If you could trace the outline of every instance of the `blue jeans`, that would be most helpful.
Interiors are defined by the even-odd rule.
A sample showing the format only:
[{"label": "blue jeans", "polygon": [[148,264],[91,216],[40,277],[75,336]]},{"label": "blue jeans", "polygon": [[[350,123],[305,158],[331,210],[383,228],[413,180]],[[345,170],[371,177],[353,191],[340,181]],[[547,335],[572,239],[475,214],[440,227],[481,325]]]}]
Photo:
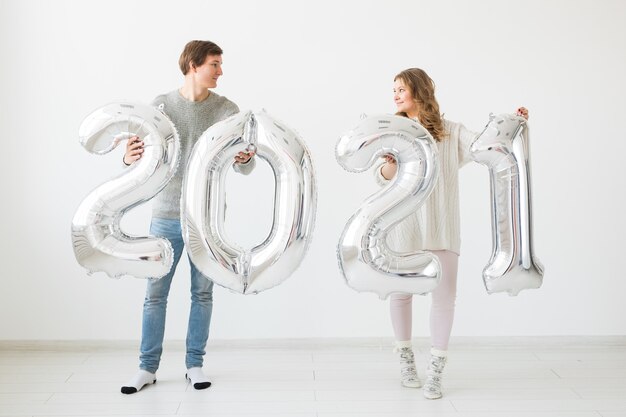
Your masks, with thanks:
[{"label": "blue jeans", "polygon": [[[184,243],[181,231],[181,225],[179,219],[171,219],[153,218],[150,229],[150,235],[167,238],[171,242],[174,252],[174,260],[170,272],[165,276],[159,279],[149,279],[143,309],[142,336],[140,351],[140,368],[149,372],[155,373],[159,366],[164,336],[167,300],[173,276],[183,251]],[[191,270],[191,305],[186,342],[186,368],[202,367],[209,330],[213,302],[212,298],[213,282],[204,276],[189,259]]]}]

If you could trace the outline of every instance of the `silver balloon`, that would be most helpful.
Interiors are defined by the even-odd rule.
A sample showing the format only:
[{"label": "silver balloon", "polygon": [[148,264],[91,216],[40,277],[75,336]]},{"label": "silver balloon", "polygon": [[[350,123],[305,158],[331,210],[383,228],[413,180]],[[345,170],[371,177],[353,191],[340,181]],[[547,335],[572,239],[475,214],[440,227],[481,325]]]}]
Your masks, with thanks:
[{"label": "silver balloon", "polygon": [[166,115],[151,106],[133,103],[112,103],[95,111],[84,120],[79,129],[80,142],[87,151],[100,155],[108,153],[120,143],[138,135],[144,143],[144,152],[141,158],[121,174],[96,188],[82,201],[75,214],[72,223],[72,242],[76,260],[90,272],[102,271],[112,277],[127,275],[144,278],[159,278],[169,273],[173,260],[173,252],[169,240],[147,236],[129,236],[120,229],[120,219],[128,210],[151,199],[164,188],[176,171],[179,159],[179,140],[175,127]]},{"label": "silver balloon", "polygon": [[[202,273],[218,284],[241,294],[257,293],[280,284],[298,267],[311,240],[316,210],[316,186],[310,154],[301,140],[294,131],[262,112],[242,112],[212,126],[204,132],[196,144],[189,159],[182,192],[181,205],[183,236],[190,258]],[[254,149],[257,157],[267,161],[273,171],[276,185],[275,190],[273,223],[270,233],[262,243],[249,250],[243,248],[228,240],[224,229],[225,211],[225,178],[237,152]]]},{"label": "silver balloon", "polygon": [[350,172],[362,172],[370,168],[382,155],[391,154],[397,160],[398,168],[395,178],[380,191],[367,198],[348,222],[339,241],[338,250],[339,267],[348,285],[355,290],[374,292],[382,299],[395,292],[420,294],[431,292],[440,282],[441,266],[437,257],[429,252],[398,253],[389,248],[386,241],[389,230],[418,209],[430,194],[438,176],[438,160],[436,144],[428,131],[421,125],[405,117],[383,115],[365,118],[351,131],[339,140],[336,150],[336,156],[340,165]]},{"label": "silver balloon", "polygon": [[533,251],[533,241],[531,207],[531,179],[529,161],[528,127],[524,118],[511,115],[504,114],[499,116],[490,115],[490,120],[484,130],[475,140],[471,146],[470,151],[474,160],[488,167],[490,176],[493,250],[488,264],[483,271],[483,278],[488,293],[507,292],[511,295],[516,295],[523,289],[540,288],[543,278],[543,266],[535,257]]}]

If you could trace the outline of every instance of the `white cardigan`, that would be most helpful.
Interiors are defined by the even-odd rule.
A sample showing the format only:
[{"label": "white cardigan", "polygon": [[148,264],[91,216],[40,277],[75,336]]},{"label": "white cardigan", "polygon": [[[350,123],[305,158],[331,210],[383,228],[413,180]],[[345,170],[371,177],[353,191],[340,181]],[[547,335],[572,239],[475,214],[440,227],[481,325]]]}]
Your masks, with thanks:
[{"label": "white cardigan", "polygon": [[[471,160],[469,148],[475,138],[478,134],[465,128],[462,124],[444,120],[444,127],[448,135],[441,141],[437,141],[438,154],[440,163],[438,179],[430,195],[419,209],[390,230],[387,239],[390,249],[400,252],[411,252],[419,250],[449,250],[460,255],[460,227],[458,169]],[[382,164],[375,169],[375,176],[378,183],[382,186],[390,182],[381,175]]]}]

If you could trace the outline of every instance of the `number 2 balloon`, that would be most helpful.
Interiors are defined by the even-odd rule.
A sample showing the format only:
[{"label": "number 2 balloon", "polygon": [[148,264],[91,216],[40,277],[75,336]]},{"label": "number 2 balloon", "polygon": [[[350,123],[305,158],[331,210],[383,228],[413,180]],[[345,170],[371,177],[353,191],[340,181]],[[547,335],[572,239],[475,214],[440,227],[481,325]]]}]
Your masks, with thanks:
[{"label": "number 2 balloon", "polygon": [[430,252],[396,253],[389,248],[386,242],[387,234],[390,229],[419,208],[431,192],[438,174],[438,162],[436,145],[430,133],[421,125],[405,117],[383,115],[365,118],[351,131],[340,139],[336,148],[337,162],[348,171],[363,172],[372,166],[382,155],[389,154],[396,159],[398,166],[397,174],[386,187],[366,199],[348,222],[340,239],[337,252],[341,271],[348,285],[358,291],[376,292],[383,299],[393,292],[424,294],[433,290],[440,282],[441,268],[438,258]]},{"label": "number 2 balloon", "polygon": [[173,252],[170,242],[165,239],[148,236],[129,236],[120,229],[120,218],[130,209],[151,199],[164,188],[176,171],[179,158],[179,139],[174,125],[162,112],[151,106],[132,103],[112,103],[95,111],[84,120],[79,130],[80,142],[87,151],[100,155],[108,153],[120,143],[134,136],[142,138],[144,145],[144,154],[139,161],[119,175],[96,188],[82,201],[74,216],[72,223],[72,242],[77,262],[91,272],[102,271],[112,277],[127,275],[144,278],[165,276],[169,271],[173,260]]}]

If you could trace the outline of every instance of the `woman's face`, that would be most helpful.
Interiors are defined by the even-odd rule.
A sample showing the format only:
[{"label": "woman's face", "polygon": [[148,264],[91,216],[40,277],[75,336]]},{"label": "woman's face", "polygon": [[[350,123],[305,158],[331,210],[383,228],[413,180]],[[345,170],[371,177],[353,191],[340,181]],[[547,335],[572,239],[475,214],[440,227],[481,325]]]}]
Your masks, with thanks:
[{"label": "woman's face", "polygon": [[413,114],[417,113],[417,104],[404,82],[400,79],[396,79],[394,82],[394,101],[396,105],[398,112],[404,112],[408,114]]}]

